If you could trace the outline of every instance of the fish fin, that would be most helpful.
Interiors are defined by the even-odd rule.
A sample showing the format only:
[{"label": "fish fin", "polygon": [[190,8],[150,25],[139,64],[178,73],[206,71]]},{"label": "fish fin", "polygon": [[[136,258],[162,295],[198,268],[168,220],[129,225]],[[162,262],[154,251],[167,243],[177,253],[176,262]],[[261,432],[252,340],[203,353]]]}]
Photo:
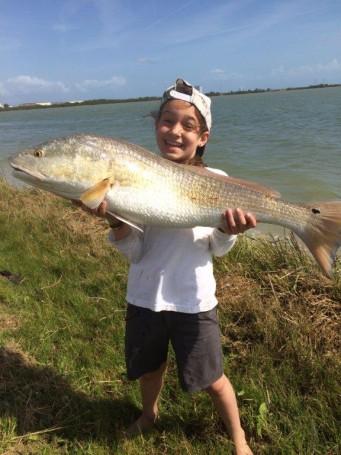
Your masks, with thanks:
[{"label": "fish fin", "polygon": [[[81,195],[80,200],[81,202],[91,209],[97,208],[105,198],[107,194],[111,188],[114,182],[112,178],[106,178],[101,181],[97,184],[86,191]],[[140,231],[143,232],[143,229],[135,223],[127,219],[120,215],[113,212],[107,212],[114,216],[118,219]]]},{"label": "fish fin", "polygon": [[335,201],[333,202],[321,202],[305,204],[299,204],[308,208],[311,212],[311,216],[314,217],[303,233],[298,234],[307,246],[326,276],[332,278],[332,268],[336,258],[337,249],[341,246],[341,201]]},{"label": "fish fin", "polygon": [[116,213],[112,212],[106,212],[112,215],[116,218],[136,229],[142,232],[143,232],[143,230],[139,225],[124,217]]},{"label": "fish fin", "polygon": [[106,178],[101,181],[86,191],[81,195],[80,199],[85,205],[91,209],[97,208],[105,198],[113,183],[112,179]]},{"label": "fish fin", "polygon": [[246,187],[254,191],[260,192],[277,199],[281,197],[281,194],[277,191],[264,185],[254,182],[246,180],[228,176],[229,175],[218,174],[205,168],[194,168],[199,173],[223,180],[233,184]]}]

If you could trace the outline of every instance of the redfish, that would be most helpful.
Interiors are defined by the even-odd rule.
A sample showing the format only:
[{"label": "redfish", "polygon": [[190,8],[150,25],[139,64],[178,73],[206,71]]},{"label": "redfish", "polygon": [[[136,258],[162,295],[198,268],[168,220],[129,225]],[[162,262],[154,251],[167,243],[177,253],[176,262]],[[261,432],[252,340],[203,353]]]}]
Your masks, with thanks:
[{"label": "redfish", "polygon": [[259,222],[282,226],[290,229],[304,242],[326,275],[331,276],[337,251],[341,244],[341,201],[301,203],[286,202],[273,190],[253,182],[219,175],[197,167],[179,164],[165,159],[136,145],[117,139],[92,135],[73,135],[67,137],[57,138],[22,152],[10,160],[14,176],[30,184],[71,200],[80,200],[91,208],[97,207],[103,200],[107,201],[108,212],[136,227],[141,224],[182,228],[200,226],[220,227],[221,223],[221,213],[227,209],[239,207],[245,212],[252,212]]}]

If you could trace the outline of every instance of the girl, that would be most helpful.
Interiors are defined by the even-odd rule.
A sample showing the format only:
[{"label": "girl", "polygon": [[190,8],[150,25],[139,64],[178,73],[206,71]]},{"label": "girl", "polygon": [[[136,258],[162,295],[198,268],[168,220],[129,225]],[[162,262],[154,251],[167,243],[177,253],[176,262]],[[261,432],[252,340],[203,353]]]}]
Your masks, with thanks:
[{"label": "girl", "polygon": [[[102,202],[95,214],[109,219],[111,230],[109,239],[121,253],[129,259],[130,265],[126,298],[128,303],[126,319],[125,351],[128,376],[131,380],[139,379],[142,402],[142,415],[125,431],[129,437],[145,431],[153,425],[158,416],[158,400],[162,387],[167,358],[168,346],[171,341],[175,354],[180,384],[183,390],[191,393],[202,390],[208,393],[230,434],[237,455],[252,455],[241,426],[235,393],[222,368],[222,353],[215,292],[216,285],[213,274],[212,255],[221,256],[227,253],[236,242],[236,235],[256,226],[256,220],[250,212],[245,214],[239,209],[227,209],[222,215],[221,228],[196,227],[192,229],[180,229],[149,226],[143,226],[143,233],[106,213],[106,203]],[[202,156],[210,134],[211,122],[210,99],[184,80],[178,79],[175,85],[165,91],[156,121],[156,140],[162,156],[175,162],[204,167]],[[218,170],[209,169],[214,172],[224,173]]]}]

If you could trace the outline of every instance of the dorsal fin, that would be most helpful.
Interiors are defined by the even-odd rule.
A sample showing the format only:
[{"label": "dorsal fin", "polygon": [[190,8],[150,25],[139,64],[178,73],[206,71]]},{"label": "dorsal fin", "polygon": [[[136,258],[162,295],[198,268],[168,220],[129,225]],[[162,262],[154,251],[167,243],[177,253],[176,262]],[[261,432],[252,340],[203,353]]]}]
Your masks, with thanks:
[{"label": "dorsal fin", "polygon": [[282,195],[277,191],[273,189],[258,183],[242,179],[232,177],[216,173],[205,168],[193,167],[198,173],[212,177],[241,186],[243,186],[255,191],[263,193],[274,198],[279,199]]},{"label": "dorsal fin", "polygon": [[264,185],[260,184],[259,183],[246,180],[232,177],[227,177],[231,182],[242,186],[245,186],[253,190],[267,194],[267,195],[278,199],[282,196],[281,195],[278,191]]}]

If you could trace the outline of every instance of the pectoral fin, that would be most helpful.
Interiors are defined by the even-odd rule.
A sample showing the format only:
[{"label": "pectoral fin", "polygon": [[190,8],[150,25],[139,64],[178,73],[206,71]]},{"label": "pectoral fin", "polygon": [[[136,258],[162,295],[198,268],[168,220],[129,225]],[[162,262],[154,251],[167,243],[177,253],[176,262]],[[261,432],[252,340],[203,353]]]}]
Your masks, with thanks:
[{"label": "pectoral fin", "polygon": [[112,186],[114,182],[110,178],[106,178],[85,192],[81,195],[80,199],[85,205],[91,209],[97,208],[105,198],[108,192]]}]

